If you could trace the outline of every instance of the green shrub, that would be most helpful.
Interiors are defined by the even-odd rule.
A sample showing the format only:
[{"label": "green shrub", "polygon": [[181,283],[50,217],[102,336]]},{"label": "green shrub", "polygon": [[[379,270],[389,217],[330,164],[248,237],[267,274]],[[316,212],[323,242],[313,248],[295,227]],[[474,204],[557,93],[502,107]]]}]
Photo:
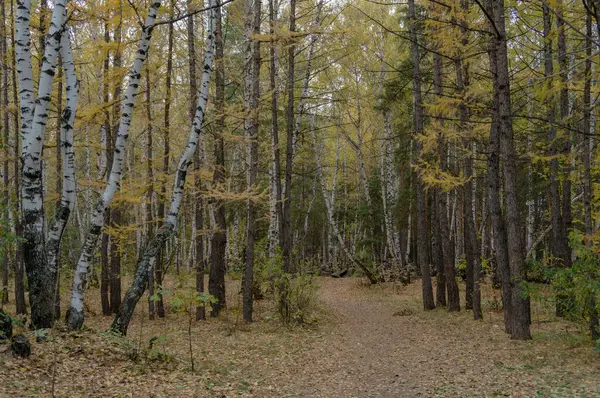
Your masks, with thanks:
[{"label": "green shrub", "polygon": [[570,246],[575,251],[576,259],[571,268],[555,268],[551,278],[554,291],[556,296],[561,297],[561,303],[565,316],[573,320],[581,321],[592,315],[596,317],[600,309],[600,261],[596,252],[597,248],[587,247],[584,243],[584,237],[581,233],[575,232],[570,233]]}]

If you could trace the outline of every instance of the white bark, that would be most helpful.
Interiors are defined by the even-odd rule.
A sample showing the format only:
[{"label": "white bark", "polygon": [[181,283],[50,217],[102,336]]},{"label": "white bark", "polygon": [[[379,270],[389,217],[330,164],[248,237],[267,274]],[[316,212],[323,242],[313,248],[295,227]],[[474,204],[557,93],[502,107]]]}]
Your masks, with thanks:
[{"label": "white bark", "polygon": [[16,33],[15,40],[16,64],[18,77],[20,100],[20,111],[22,127],[22,135],[25,130],[30,130],[33,117],[34,105],[33,70],[32,70],[30,46],[30,16],[31,0],[17,1],[15,33]]},{"label": "white bark", "polygon": [[386,235],[387,246],[394,260],[395,265],[402,266],[402,258],[400,245],[399,232],[394,222],[394,207],[398,199],[398,190],[396,184],[396,179],[395,170],[393,166],[393,147],[392,143],[393,135],[391,124],[391,113],[388,109],[384,114],[383,160],[381,171],[382,178],[381,184]]},{"label": "white bark", "polygon": [[48,113],[48,106],[51,100],[52,86],[62,31],[66,13],[66,0],[56,0],[54,7],[48,33],[45,39],[45,47],[39,81],[37,99],[34,104],[32,71],[30,47],[30,16],[31,0],[17,1],[16,30],[16,62],[20,95],[20,112],[22,128],[21,133],[22,140],[21,155],[22,172],[21,177],[21,209],[23,213],[23,246],[24,260],[28,276],[30,292],[31,320],[34,327],[51,327],[54,319],[54,275],[47,263],[43,201],[44,192],[43,182],[42,153]]},{"label": "white bark", "polygon": [[[413,198],[409,197],[409,204],[407,226],[407,239],[406,246],[407,244],[405,258],[407,264],[411,263],[410,262],[411,247],[412,223],[412,199]],[[413,165],[413,140],[411,140],[409,144],[409,165]],[[409,173],[409,180],[412,179],[412,173]]]},{"label": "white bark", "polygon": [[216,0],[210,0],[209,7],[211,7],[203,66],[197,105],[187,144],[179,160],[169,209],[164,222],[153,239],[148,245],[138,264],[131,287],[128,290],[111,328],[122,335],[126,334],[131,317],[136,306],[144,291],[148,274],[155,259],[166,241],[173,232],[177,223],[177,216],[182,202],[186,177],[188,168],[193,162],[194,153],[199,145],[208,101],[210,78],[214,61],[216,34],[216,23],[217,13],[216,8],[218,4]]},{"label": "white bark", "polygon": [[49,228],[47,243],[48,264],[54,274],[58,274],[60,251],[60,244],[63,233],[71,213],[75,205],[76,193],[74,139],[73,141],[75,116],[78,102],[78,95],[79,83],[77,79],[74,60],[68,31],[65,30],[61,37],[60,53],[65,76],[67,101],[61,119],[61,126],[60,133],[61,137],[62,169],[63,173],[61,198],[54,219]]},{"label": "white bark", "polygon": [[[332,187],[330,197],[330,204],[335,214],[335,201],[337,186],[337,177],[339,169],[341,149],[341,143],[340,139],[339,128],[336,140],[336,152],[335,167],[333,172]],[[335,264],[336,260],[337,247],[336,246],[336,237],[332,228],[328,228],[328,248],[327,257],[329,264],[329,268],[333,269],[333,265]]]},{"label": "white bark", "polygon": [[128,75],[128,85],[123,99],[122,112],[119,124],[119,128],[116,138],[111,171],[106,188],[97,204],[91,219],[91,224],[79,257],[74,277],[69,311],[67,317],[68,326],[72,329],[80,328],[83,324],[83,305],[84,291],[86,278],[98,239],[104,226],[105,214],[115,194],[119,189],[122,175],[125,151],[134,109],[135,98],[139,90],[142,68],[147,56],[154,24],[160,5],[160,1],[153,1],[149,8],[145,23],[142,31],[137,52],[131,69]]}]

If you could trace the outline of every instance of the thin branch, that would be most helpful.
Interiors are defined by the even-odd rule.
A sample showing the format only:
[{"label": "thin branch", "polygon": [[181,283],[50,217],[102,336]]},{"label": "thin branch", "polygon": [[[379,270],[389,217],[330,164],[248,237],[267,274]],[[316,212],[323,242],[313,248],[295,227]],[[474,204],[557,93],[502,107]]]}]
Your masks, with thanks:
[{"label": "thin branch", "polygon": [[493,18],[492,17],[485,8],[480,2],[479,0],[474,0],[475,2],[483,12],[485,16],[491,24],[494,29],[497,38],[501,38],[502,36],[499,31],[497,27]]},{"label": "thin branch", "polygon": [[229,3],[230,3],[236,0],[227,0],[212,6],[207,7],[188,13],[173,19],[161,21],[155,23],[154,26],[157,26],[167,24],[171,24],[182,20],[194,15],[217,8],[222,7]]}]

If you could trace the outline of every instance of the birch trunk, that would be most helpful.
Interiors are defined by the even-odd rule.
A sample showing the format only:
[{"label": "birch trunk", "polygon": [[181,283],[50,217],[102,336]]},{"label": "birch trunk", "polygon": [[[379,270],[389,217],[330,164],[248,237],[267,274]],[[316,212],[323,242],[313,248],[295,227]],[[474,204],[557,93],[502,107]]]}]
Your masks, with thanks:
[{"label": "birch trunk", "polygon": [[120,185],[122,175],[125,152],[125,147],[129,134],[129,130],[132,119],[135,102],[135,97],[139,90],[141,75],[141,70],[146,58],[157,13],[160,6],[160,1],[154,1],[148,9],[148,14],[142,31],[137,53],[128,77],[128,83],[124,98],[122,112],[118,132],[116,137],[113,163],[107,185],[92,215],[91,224],[76,267],[73,283],[69,310],[67,316],[67,324],[70,329],[80,329],[84,320],[83,309],[83,302],[86,279],[92,259],[96,244],[104,226],[104,216],[114,196]]},{"label": "birch trunk", "polygon": [[[110,149],[111,145],[111,125],[109,109],[109,66],[110,54],[107,50],[103,63],[103,74],[102,99],[104,108],[104,122],[100,129],[101,146],[106,149],[99,152],[99,179],[104,179],[104,174],[107,169],[108,158],[112,152]],[[111,309],[109,296],[110,288],[110,274],[108,258],[109,237],[107,233],[103,233],[101,243],[101,271],[100,290],[103,315],[111,315]],[[107,45],[110,41],[110,34],[108,24],[104,23],[104,41]],[[109,222],[110,218],[110,211],[106,211],[105,222]],[[86,203],[90,203],[91,199],[86,194]],[[84,226],[80,224],[80,230],[83,233]],[[81,243],[85,242],[85,234],[81,240]],[[86,144],[89,139],[86,134]],[[89,145],[86,145],[87,150],[89,151]]]},{"label": "birch trunk", "polygon": [[29,24],[31,1],[18,1],[16,31],[17,71],[19,78],[22,137],[21,160],[22,167],[21,182],[21,206],[23,225],[22,233],[24,261],[28,277],[31,312],[31,322],[34,328],[48,328],[52,326],[54,315],[54,293],[56,277],[55,269],[49,267],[46,249],[43,201],[43,180],[42,153],[48,114],[48,108],[51,98],[52,86],[66,11],[66,0],[60,0],[55,3],[50,26],[45,42],[45,49],[42,62],[37,99],[34,104],[33,97],[33,75],[31,61]]},{"label": "birch trunk", "polygon": [[399,232],[394,221],[394,208],[398,200],[398,190],[396,184],[397,177],[395,173],[393,158],[393,133],[391,123],[391,111],[387,109],[384,113],[384,126],[383,149],[384,155],[381,169],[382,179],[382,194],[385,228],[387,245],[396,266],[403,267],[403,258],[401,249]]},{"label": "birch trunk", "polygon": [[190,131],[187,144],[179,160],[168,213],[166,219],[158,230],[156,235],[148,244],[137,266],[133,281],[113,322],[111,329],[121,335],[125,335],[134,310],[144,291],[148,274],[152,265],[165,242],[173,232],[177,224],[177,218],[184,194],[184,187],[188,169],[193,162],[193,157],[199,145],[199,139],[203,131],[203,126],[208,99],[211,73],[215,54],[215,45],[217,10],[218,3],[214,0],[210,0],[209,5],[211,7],[208,33],[202,71],[200,89],[194,119]]},{"label": "birch trunk", "polygon": [[[146,164],[147,172],[146,176],[147,180],[147,190],[145,204],[145,224],[147,228],[146,235],[149,240],[154,236],[155,222],[153,219],[153,201],[154,181],[153,158],[153,124],[151,104],[152,90],[151,76],[148,66],[146,66],[146,94],[145,103],[147,123],[146,136]],[[155,282],[153,270],[150,270],[148,277],[148,312],[150,321],[154,319],[156,311],[156,303],[153,296],[155,295]],[[150,57],[148,54],[148,63],[150,63]],[[118,311],[118,306],[114,311]],[[155,267],[159,264],[155,263]]]},{"label": "birch trunk", "polygon": [[[57,298],[59,294],[58,279],[60,264],[60,250],[62,238],[66,225],[74,208],[76,199],[76,187],[74,141],[74,122],[79,97],[78,93],[79,85],[76,74],[69,33],[66,29],[61,36],[60,52],[65,76],[66,105],[61,116],[60,127],[60,134],[62,169],[61,197],[54,218],[49,228],[47,241],[48,265],[56,276],[53,293]],[[55,318],[59,316],[59,313],[54,313]]]},{"label": "birch trunk", "polygon": [[[269,238],[269,250],[270,257],[275,256],[275,250],[280,244],[283,233],[282,198],[281,171],[281,164],[279,143],[278,120],[278,102],[279,92],[277,82],[278,55],[274,39],[270,45],[269,86],[271,93],[271,112],[272,154],[271,179],[271,198],[270,215]],[[274,26],[277,19],[277,5],[274,5],[274,0],[269,0],[269,23],[270,33],[273,37],[275,33]]]}]

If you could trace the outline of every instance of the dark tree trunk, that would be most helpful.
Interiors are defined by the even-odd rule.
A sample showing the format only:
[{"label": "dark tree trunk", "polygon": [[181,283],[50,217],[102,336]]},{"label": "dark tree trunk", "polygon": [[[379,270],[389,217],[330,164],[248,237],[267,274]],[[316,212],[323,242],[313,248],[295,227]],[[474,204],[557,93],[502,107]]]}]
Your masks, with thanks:
[{"label": "dark tree trunk", "polygon": [[523,296],[521,285],[523,280],[524,252],[522,241],[521,217],[519,211],[517,173],[517,157],[513,140],[512,117],[510,98],[510,89],[507,40],[506,35],[504,1],[493,0],[493,12],[497,34],[493,39],[496,43],[496,73],[494,77],[494,90],[497,94],[498,104],[498,133],[500,141],[500,150],[503,160],[504,188],[506,203],[506,209],[508,254],[509,258],[513,316],[513,324],[511,334],[512,339],[530,339],[530,317],[529,298]]},{"label": "dark tree trunk", "polygon": [[[418,174],[416,192],[416,207],[418,227],[417,231],[418,249],[417,258],[421,272],[422,280],[422,290],[423,306],[425,310],[430,310],[435,308],[430,271],[428,248],[429,243],[426,217],[425,200],[426,202],[425,185],[419,172]],[[417,26],[414,0],[409,0],[408,4],[408,8],[410,23],[411,47],[411,53],[413,65],[413,93],[414,97],[413,102],[413,128],[415,137],[423,134],[424,125],[421,88],[420,60],[419,49],[417,41]],[[417,158],[421,158],[422,144],[417,141]]]},{"label": "dark tree trunk", "polygon": [[[465,257],[467,266],[465,308],[473,310],[474,320],[481,319],[481,296],[479,283],[481,271],[479,248],[476,231],[475,215],[473,211],[473,185],[472,181],[473,171],[472,149],[469,137],[463,137],[462,142],[465,152],[463,159],[463,173],[466,180],[462,190],[463,218],[463,237],[465,249]],[[469,111],[465,102],[466,96],[466,91],[469,86],[469,77],[468,64],[460,56],[456,56],[455,63],[457,89],[462,100],[459,106],[459,117],[460,121],[459,130],[465,132],[470,131],[468,124],[469,118]],[[462,35],[461,45],[466,48],[468,44],[465,22],[461,20],[459,24]],[[464,10],[467,4],[462,0],[461,5]]]},{"label": "dark tree trunk", "polygon": [[[20,213],[20,195],[21,191],[20,184],[20,177],[21,173],[20,166],[20,158],[19,139],[20,135],[19,124],[19,116],[18,112],[14,112],[14,118],[13,123],[14,127],[15,141],[14,160],[13,167],[16,197],[16,204],[15,231],[17,236],[22,236],[23,231]],[[24,258],[21,244],[18,243],[15,254],[14,272],[15,292],[15,305],[17,314],[27,314],[25,298],[24,273]],[[18,85],[16,69],[16,55],[14,6],[14,2],[10,1],[10,18],[13,22],[10,30],[11,32],[12,87],[13,103],[16,108],[19,103],[18,96]]]},{"label": "dark tree trunk", "polygon": [[[572,263],[571,256],[571,250],[569,246],[569,233],[572,228],[572,215],[571,204],[570,149],[571,148],[569,127],[560,129],[559,133],[564,159],[562,170],[562,224],[560,229],[561,237],[563,241],[562,248],[563,252],[561,265],[565,267],[571,267]],[[559,101],[560,115],[560,124],[563,126],[569,126],[569,111],[568,66],[565,26],[562,17],[564,7],[561,0],[557,4],[557,16],[556,21],[558,33],[558,60],[560,79],[560,97]],[[563,297],[557,297],[556,310],[556,315],[561,316],[572,308],[572,299],[568,294]]]},{"label": "dark tree trunk", "polygon": [[[254,194],[258,171],[258,136],[260,57],[260,41],[251,38],[260,34],[261,0],[247,0],[245,25],[246,33],[246,54],[244,80],[245,114],[245,133],[247,141],[247,188],[250,195]],[[253,306],[254,268],[256,229],[256,207],[252,195],[247,201],[247,237],[245,267],[243,286],[243,319],[247,322],[252,322]]]},{"label": "dark tree trunk", "polygon": [[[6,33],[5,31],[8,24],[6,22],[5,7],[4,2],[0,5],[0,58],[1,67],[0,71],[2,88],[0,94],[0,102],[2,109],[0,109],[0,120],[4,125],[1,132],[2,136],[3,172],[3,202],[4,212],[3,217],[8,220],[9,205],[10,201],[9,186],[9,115],[8,106],[9,102],[8,93],[8,78],[9,68],[7,64],[8,60]],[[0,302],[3,304],[8,303],[9,263],[9,244],[4,244],[1,252],[2,258],[2,290],[0,293]]]},{"label": "dark tree trunk", "polygon": [[564,267],[571,267],[572,263],[571,256],[571,250],[569,246],[569,233],[572,228],[573,219],[571,201],[571,176],[570,157],[571,145],[569,125],[569,94],[568,81],[569,65],[567,53],[566,35],[565,31],[566,27],[563,20],[563,14],[564,6],[562,0],[558,0],[557,7],[557,19],[556,19],[558,34],[558,61],[560,77],[560,116],[562,126],[568,126],[560,132],[563,149],[564,160],[562,174],[562,218],[563,224],[562,228],[565,250],[563,261]]},{"label": "dark tree trunk", "polygon": [[[165,83],[165,99],[163,137],[164,146],[163,163],[163,172],[165,176],[168,175],[169,169],[170,143],[169,144],[170,130],[170,114],[172,91],[173,50],[174,42],[174,25],[170,23],[168,29],[167,69]],[[157,315],[161,318],[165,317],[164,299],[161,293],[165,267],[164,260],[164,255],[160,255],[155,265],[154,276],[155,284],[159,291],[156,303],[156,309]],[[164,179],[161,188],[162,199],[161,199],[162,209],[159,209],[159,214],[161,210],[163,218],[165,214],[166,190]],[[169,18],[174,19],[174,0],[171,0],[169,8]]]},{"label": "dark tree trunk", "polygon": [[[151,97],[152,87],[149,69],[146,66],[146,97],[145,105],[147,124],[146,137],[147,135],[146,145],[147,187],[146,200],[146,208],[145,221],[147,228],[147,239],[151,240],[154,234],[155,227],[153,218],[153,197],[154,183],[153,156],[153,121],[151,105]],[[148,272],[148,307],[149,319],[152,320],[155,318],[156,309],[155,290],[156,282],[155,284],[153,269]],[[147,54],[148,62],[151,54]],[[155,267],[159,264],[157,260]],[[120,305],[120,294],[119,296],[119,307]]]},{"label": "dark tree trunk", "polygon": [[[201,295],[204,291],[205,258],[203,241],[204,233],[204,200],[202,192],[202,183],[200,175],[201,160],[200,155],[200,150],[196,150],[194,157],[194,169],[196,173],[195,186],[196,190],[194,208],[195,223],[196,227],[195,236],[195,250],[196,292]],[[190,120],[194,117],[197,100],[195,34],[194,16],[187,17],[187,30],[188,54],[190,81]],[[196,307],[196,320],[206,320],[206,313],[204,305]],[[188,12],[192,11],[192,7],[191,0],[187,0]]]},{"label": "dark tree trunk", "polygon": [[[501,282],[505,331],[510,334],[512,331],[512,315],[513,317],[510,271],[508,252],[508,247],[505,222],[502,214],[500,184],[500,156],[498,104],[498,95],[495,91],[493,96],[492,119],[490,134],[488,156],[488,173],[487,177],[488,191],[489,209],[492,227],[491,235],[494,240],[496,266],[496,270],[495,274],[498,275]],[[490,49],[489,54],[491,71],[493,76],[497,75],[497,65],[496,48],[494,43],[490,43]]]},{"label": "dark tree trunk", "polygon": [[152,271],[154,261],[159,254],[163,247],[165,242],[173,232],[173,225],[165,222],[158,230],[155,236],[149,242],[137,266],[133,281],[124,298],[111,326],[111,330],[121,335],[126,335],[130,321],[136,306],[144,292],[148,278],[148,273]]},{"label": "dark tree trunk", "polygon": [[[111,315],[111,309],[109,296],[110,286],[110,274],[108,258],[109,236],[104,232],[102,236],[100,254],[101,252],[101,267],[100,290],[102,310],[104,315]],[[107,164],[106,175],[109,175],[109,170],[113,152],[110,147],[112,147],[110,114],[108,109],[109,97],[109,53],[107,50],[103,65],[103,95],[104,117],[104,133],[106,137],[106,156]],[[108,24],[104,24],[104,37],[105,43],[110,43],[110,34]],[[105,216],[105,225],[109,225],[110,221],[110,209],[107,209]]]},{"label": "dark tree trunk", "polygon": [[[583,174],[584,221],[585,223],[585,232],[588,237],[592,235],[594,231],[591,206],[592,196],[591,159],[591,144],[590,140],[591,124],[591,83],[592,63],[591,59],[592,51],[592,24],[591,17],[588,13],[586,16],[586,30],[585,51],[586,55],[585,66],[585,78],[583,98],[583,124],[582,128],[583,136],[583,163],[584,167]],[[586,240],[591,243],[591,238]]]},{"label": "dark tree trunk", "polygon": [[[460,311],[460,298],[458,285],[456,280],[455,255],[447,217],[447,193],[440,190],[437,199],[438,199],[437,208],[442,251],[444,264],[445,283],[447,292],[447,297],[448,311],[453,312]],[[434,53],[434,90],[437,96],[442,96],[443,92],[442,83],[442,63],[439,54]],[[440,134],[438,138],[438,156],[440,168],[442,172],[446,172],[448,168],[446,158],[447,147],[445,138]]]},{"label": "dark tree trunk", "polygon": [[[215,227],[211,241],[211,263],[209,277],[209,293],[217,299],[218,301],[212,305],[211,316],[217,317],[221,309],[226,307],[225,296],[225,276],[226,268],[225,259],[226,237],[226,228],[225,209],[220,199],[213,202],[214,207]],[[217,25],[215,59],[216,70],[215,79],[216,86],[215,97],[215,107],[217,119],[215,137],[215,162],[213,178],[213,182],[216,187],[221,186],[225,180],[224,145],[223,132],[224,134],[225,116],[224,111],[225,101],[224,86],[225,88],[224,65],[223,58],[224,54],[222,32],[222,14],[220,8],[217,8]]]},{"label": "dark tree trunk", "polygon": [[[292,42],[288,44],[288,63],[287,100],[287,112],[286,116],[287,130],[286,156],[284,200],[282,213],[283,223],[283,233],[281,236],[282,241],[281,243],[284,265],[284,271],[289,273],[294,271],[294,267],[292,259],[291,203],[291,199],[293,159],[294,119],[294,92],[295,70],[295,54],[296,48],[295,43],[292,38]],[[290,12],[289,31],[293,34],[296,30],[296,0],[290,0]]]},{"label": "dark tree trunk", "polygon": [[439,201],[438,196],[444,194],[436,189],[433,195],[432,214],[432,232],[433,236],[432,253],[432,261],[435,265],[436,269],[436,307],[444,307],[447,305],[446,294],[446,283],[443,254],[441,244],[442,239],[440,229],[441,222],[439,216]]}]

